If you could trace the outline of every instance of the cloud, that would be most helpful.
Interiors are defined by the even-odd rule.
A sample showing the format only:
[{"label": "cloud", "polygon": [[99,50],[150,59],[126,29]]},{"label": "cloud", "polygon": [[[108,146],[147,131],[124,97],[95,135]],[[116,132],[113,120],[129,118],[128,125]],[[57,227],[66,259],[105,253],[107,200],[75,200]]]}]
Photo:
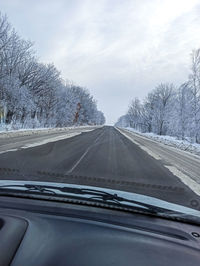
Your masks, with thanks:
[{"label": "cloud", "polygon": [[23,37],[34,40],[39,57],[46,62],[53,62],[62,72],[63,77],[74,81],[78,84],[88,87],[97,100],[100,108],[104,111],[109,123],[114,123],[120,115],[124,114],[132,97],[136,96],[142,98],[154,87],[160,82],[165,81],[173,82],[178,85],[186,79],[189,72],[190,56],[191,50],[200,46],[200,21],[198,1],[192,0],[151,0],[101,0],[97,1],[87,0],[27,1],[23,0],[1,0],[2,11],[7,13],[10,20]]}]

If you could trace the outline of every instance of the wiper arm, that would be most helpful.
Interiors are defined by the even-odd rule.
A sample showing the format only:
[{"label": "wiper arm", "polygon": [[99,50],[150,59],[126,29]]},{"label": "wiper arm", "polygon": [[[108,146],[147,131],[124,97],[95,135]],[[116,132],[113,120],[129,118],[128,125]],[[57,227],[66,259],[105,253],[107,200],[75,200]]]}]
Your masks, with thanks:
[{"label": "wiper arm", "polygon": [[[92,196],[90,197],[84,198],[84,200],[100,202],[108,204],[111,203],[118,207],[127,208],[136,210],[141,211],[142,206],[142,210],[151,214],[165,213],[169,214],[170,213],[175,213],[172,211],[146,203],[140,202],[135,200],[131,200],[123,197],[121,197],[116,194],[109,193],[102,190],[91,189],[79,188],[65,186],[61,187],[47,185],[40,185],[24,184],[22,185],[8,185],[0,186],[0,191],[6,189],[18,187],[21,188],[26,188],[25,192],[32,192],[44,194],[53,194],[60,197],[61,196],[69,196],[67,195],[61,195],[56,193],[55,190],[59,191],[65,194],[86,195]],[[128,204],[126,203],[130,203],[130,205]]]},{"label": "wiper arm", "polygon": [[[151,213],[163,212],[164,209],[148,204],[133,200],[130,200],[123,197],[121,197],[116,194],[109,193],[102,190],[88,189],[83,189],[67,187],[62,187],[64,188],[59,189],[60,191],[70,193],[81,195],[91,195],[91,197],[87,199],[92,200],[94,200],[101,201],[105,203],[114,203],[118,206],[124,207],[122,206],[126,203],[129,203],[140,206],[141,207],[145,207],[145,210],[147,210],[151,212]],[[128,207],[132,207],[130,204]],[[123,201],[124,203],[124,204],[122,203]]]}]

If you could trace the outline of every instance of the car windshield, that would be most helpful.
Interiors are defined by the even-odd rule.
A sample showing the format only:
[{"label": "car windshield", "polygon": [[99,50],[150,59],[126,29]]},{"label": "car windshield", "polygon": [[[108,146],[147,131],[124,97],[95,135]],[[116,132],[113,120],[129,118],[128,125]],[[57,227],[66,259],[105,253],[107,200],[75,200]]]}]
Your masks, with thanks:
[{"label": "car windshield", "polygon": [[39,182],[66,185],[79,185],[92,188],[109,189],[112,199],[119,200],[114,191],[128,192],[139,202],[139,195],[151,202],[167,202],[182,206],[200,211],[200,30],[199,1],[166,0],[160,1],[135,0],[75,1],[68,0],[46,1],[32,1],[2,0],[0,10],[0,188],[12,181],[21,185],[26,182],[35,184]]}]

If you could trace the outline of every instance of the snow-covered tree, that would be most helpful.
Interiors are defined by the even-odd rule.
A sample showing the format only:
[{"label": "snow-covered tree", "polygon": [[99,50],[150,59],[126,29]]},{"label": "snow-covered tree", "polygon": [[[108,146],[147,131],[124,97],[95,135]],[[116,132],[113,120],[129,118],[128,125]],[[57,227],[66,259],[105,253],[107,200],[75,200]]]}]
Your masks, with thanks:
[{"label": "snow-covered tree", "polygon": [[191,96],[190,100],[191,110],[191,132],[194,137],[196,142],[200,142],[200,49],[199,49],[192,51],[192,66],[191,68],[192,72],[190,76],[189,77],[190,90]]},{"label": "snow-covered tree", "polygon": [[181,139],[189,138],[192,141],[200,143],[200,49],[192,51],[192,66],[188,81],[182,84],[178,89],[172,84],[166,83],[162,83],[148,93],[147,97],[145,98],[143,102],[137,98],[133,99],[129,107],[126,115],[119,118],[116,125],[121,127],[128,126],[132,127],[142,132],[152,132],[161,135],[166,135],[175,136]]},{"label": "snow-covered tree", "polygon": [[[7,17],[0,14],[0,109],[4,108],[5,119],[1,119],[0,122],[4,121],[6,123],[16,127],[50,127],[89,124],[93,125],[105,123],[105,118],[102,112],[98,111],[96,102],[87,90],[81,87],[70,84],[64,84],[62,79],[60,73],[53,64],[44,64],[38,61],[35,57],[31,42],[23,40],[15,31],[8,22]],[[2,109],[1,114],[2,117]]]}]

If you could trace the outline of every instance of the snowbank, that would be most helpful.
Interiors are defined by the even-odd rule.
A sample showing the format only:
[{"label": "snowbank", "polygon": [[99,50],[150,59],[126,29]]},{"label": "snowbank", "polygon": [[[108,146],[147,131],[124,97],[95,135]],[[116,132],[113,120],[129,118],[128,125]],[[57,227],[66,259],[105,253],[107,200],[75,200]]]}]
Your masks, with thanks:
[{"label": "snowbank", "polygon": [[30,129],[26,129],[10,130],[1,128],[2,131],[0,131],[0,139],[2,138],[6,138],[22,136],[29,136],[44,133],[44,134],[62,132],[69,132],[78,129],[86,131],[90,131],[100,126],[80,126],[78,127],[72,127],[54,128],[40,128]]},{"label": "snowbank", "polygon": [[180,140],[176,137],[160,135],[157,135],[153,133],[142,133],[132,128],[128,127],[124,128],[125,129],[132,132],[145,137],[156,141],[164,144],[170,146],[186,151],[190,152],[197,155],[200,155],[200,144],[194,143],[192,143],[186,140]]}]

